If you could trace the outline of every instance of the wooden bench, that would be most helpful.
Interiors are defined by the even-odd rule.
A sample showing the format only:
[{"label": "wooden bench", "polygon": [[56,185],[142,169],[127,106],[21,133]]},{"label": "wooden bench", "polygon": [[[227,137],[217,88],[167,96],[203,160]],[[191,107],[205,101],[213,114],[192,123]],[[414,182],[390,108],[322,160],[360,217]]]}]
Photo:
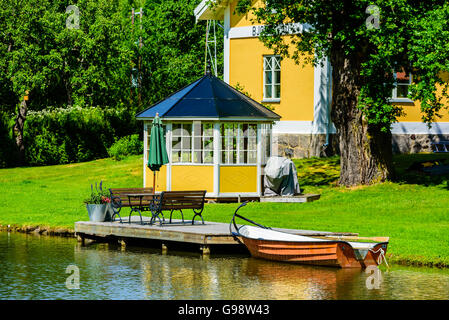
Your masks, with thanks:
[{"label": "wooden bench", "polygon": [[198,215],[204,225],[204,220],[202,216],[202,212],[204,208],[204,205],[206,192],[207,191],[203,190],[198,191],[165,191],[161,193],[159,198],[156,203],[153,213],[152,222],[156,217],[159,218],[161,224],[163,223],[158,215],[165,211],[170,210],[170,223],[171,223],[173,211],[180,210],[182,218],[182,222],[184,223],[184,218],[182,210],[187,209],[192,209],[194,213],[192,220],[192,224],[194,224],[195,219]]},{"label": "wooden bench", "polygon": [[153,192],[153,188],[110,188],[111,206],[113,211],[112,220],[113,222],[115,215],[118,215],[120,219],[120,222],[122,222],[120,212],[123,207],[130,207],[131,211],[129,217],[129,223],[130,221],[132,212],[138,212],[141,220],[141,224],[143,224],[142,216],[140,211],[151,211],[151,205],[155,199],[155,195]]}]

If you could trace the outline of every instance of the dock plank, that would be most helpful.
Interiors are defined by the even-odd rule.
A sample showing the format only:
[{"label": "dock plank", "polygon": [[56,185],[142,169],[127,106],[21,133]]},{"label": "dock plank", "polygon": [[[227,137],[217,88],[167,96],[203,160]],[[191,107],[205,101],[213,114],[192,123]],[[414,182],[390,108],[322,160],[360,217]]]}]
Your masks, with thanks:
[{"label": "dock plank", "polygon": [[[153,225],[149,225],[149,218],[144,217],[144,225],[141,226],[139,217],[133,217],[130,224],[128,222],[120,223],[118,221],[112,222],[100,222],[80,221],[75,223],[75,234],[87,237],[91,236],[100,237],[134,238],[191,243],[203,245],[240,245],[229,233],[229,223],[210,222],[206,221],[204,225],[197,222],[193,225],[187,219],[185,224],[181,224],[181,220],[173,220],[174,224],[165,224],[161,226],[157,223]],[[281,231],[293,234],[308,236],[356,236],[359,234],[353,233],[338,233],[322,231],[273,228],[273,230]]]}]

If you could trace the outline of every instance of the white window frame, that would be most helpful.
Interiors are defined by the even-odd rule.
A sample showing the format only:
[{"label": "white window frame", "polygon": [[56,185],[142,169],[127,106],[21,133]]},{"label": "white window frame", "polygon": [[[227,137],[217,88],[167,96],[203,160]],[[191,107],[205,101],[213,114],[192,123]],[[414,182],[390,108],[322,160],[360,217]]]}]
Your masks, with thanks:
[{"label": "white window frame", "polygon": [[394,83],[394,87],[392,91],[392,95],[390,101],[393,102],[414,102],[414,101],[408,98],[401,97],[397,97],[397,87],[400,86],[406,85],[409,86],[412,84],[412,74],[413,73],[409,72],[409,82],[408,84],[404,84],[404,83],[399,84],[396,82],[397,72],[395,71],[393,71]]},{"label": "white window frame", "polygon": [[[280,94],[279,92],[279,97],[274,97],[275,93],[275,86],[278,85],[279,87],[279,91],[281,92],[281,60],[279,55],[264,55],[263,58],[263,98],[262,102],[279,102],[281,93]],[[267,84],[266,81],[267,81],[266,76],[266,71],[271,71],[271,77],[272,81],[271,84]],[[266,59],[270,59],[271,69],[272,70],[266,70],[265,67],[265,63]],[[267,96],[266,88],[266,84],[267,85],[271,85],[271,96]],[[279,83],[275,83],[274,81],[275,77],[275,72],[279,70]],[[276,58],[278,61],[279,68],[277,68],[275,60]]]},{"label": "white window frame", "polygon": [[[258,141],[257,132],[257,124],[253,123],[247,123],[245,122],[241,123],[232,123],[220,123],[220,138],[219,163],[222,165],[257,165],[257,145]],[[237,125],[237,131],[235,135],[231,136],[235,138],[236,148],[229,148],[229,145],[225,145],[225,149],[223,149],[223,142],[226,137],[226,131],[224,132],[221,131],[221,125],[225,125],[228,124]],[[254,149],[241,149],[241,145],[240,140],[245,137],[241,135],[245,133],[243,133],[243,125],[250,125],[254,126],[254,135],[250,136],[247,136],[248,146],[249,148],[249,137],[255,139]],[[226,152],[233,154],[235,151],[236,155],[236,162],[230,161],[229,160],[234,157],[228,157],[227,161],[223,161],[223,153]],[[244,162],[244,156],[242,160],[241,157],[242,152],[247,152],[247,163]],[[253,161],[249,163],[249,157],[250,152],[254,153]],[[235,142],[233,140],[232,144]]]},{"label": "white window frame", "polygon": [[[174,164],[187,163],[192,163],[192,159],[193,139],[193,124],[192,122],[188,123],[184,123],[181,122],[177,123],[173,123],[172,126],[171,138],[170,145],[171,147],[170,162]],[[184,138],[188,137],[183,135],[184,129],[184,125],[190,125],[192,129],[191,128],[190,143],[190,148],[184,148],[183,144]],[[180,145],[181,143],[180,149],[175,150],[173,142],[173,139],[178,137],[181,138],[180,141]],[[173,153],[178,151],[180,150],[181,152],[180,161],[174,161],[173,157]],[[189,152],[190,154],[190,161],[184,161],[182,160],[182,156],[184,152]],[[177,125],[181,125],[181,129],[180,134],[175,134],[175,128],[173,128]]]},{"label": "white window frame", "polygon": [[[214,124],[213,122],[203,121],[205,122],[199,121],[193,121],[192,132],[192,156],[191,154],[192,163],[197,164],[207,164],[205,165],[213,164],[213,153],[214,155],[213,140],[214,137],[213,132],[214,128]],[[203,126],[203,125],[208,124],[212,125],[211,126],[212,131],[210,135],[206,135]],[[205,149],[205,142],[207,142],[206,137],[207,139],[212,138],[212,149],[208,150]],[[201,154],[201,162],[194,162],[194,153],[196,152],[200,152]],[[212,157],[210,161],[211,162],[204,162],[205,156],[208,152],[212,152]],[[195,138],[200,138],[201,143],[200,149],[196,148],[195,147]],[[195,125],[199,125],[202,131],[201,135],[196,132],[195,129]]]},{"label": "white window frame", "polygon": [[[204,122],[200,121],[194,121],[189,123],[181,122],[172,122],[172,128],[177,125],[181,125],[181,135],[175,135],[173,128],[170,140],[170,162],[175,165],[181,165],[185,164],[192,165],[213,165],[214,147],[210,150],[204,149],[205,143],[205,138],[213,138],[213,130],[211,135],[204,135],[204,129],[200,136],[195,130],[195,126],[199,124],[201,127],[205,124],[212,124],[213,129],[213,122],[207,121]],[[190,125],[192,129],[191,128],[190,143],[190,148],[183,149],[183,125]],[[173,138],[177,137],[181,137],[181,149],[175,150],[173,144]],[[194,152],[202,152],[202,157],[201,162],[194,162]],[[173,153],[179,150],[181,151],[181,160],[175,162],[173,159]],[[203,162],[205,154],[210,151],[212,152],[212,158],[210,162]],[[185,151],[190,153],[190,161],[182,161],[182,155]],[[201,138],[201,149],[195,148],[195,138]]]}]

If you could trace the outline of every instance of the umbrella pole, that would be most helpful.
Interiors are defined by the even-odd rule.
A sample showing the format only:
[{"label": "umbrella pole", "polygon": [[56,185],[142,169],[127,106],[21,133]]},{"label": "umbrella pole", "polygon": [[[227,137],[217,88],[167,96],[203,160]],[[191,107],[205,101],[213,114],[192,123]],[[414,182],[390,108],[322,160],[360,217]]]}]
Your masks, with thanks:
[{"label": "umbrella pole", "polygon": [[156,171],[154,171],[153,174],[153,193],[155,193],[156,189]]}]

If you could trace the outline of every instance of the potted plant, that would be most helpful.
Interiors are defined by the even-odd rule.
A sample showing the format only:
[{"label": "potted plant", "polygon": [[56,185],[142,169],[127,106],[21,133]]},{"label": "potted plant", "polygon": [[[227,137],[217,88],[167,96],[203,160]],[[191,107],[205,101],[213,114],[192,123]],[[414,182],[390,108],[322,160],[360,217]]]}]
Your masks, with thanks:
[{"label": "potted plant", "polygon": [[90,221],[97,222],[111,221],[110,210],[110,204],[111,200],[108,191],[102,189],[102,180],[97,188],[97,183],[95,183],[95,191],[91,183],[91,193],[90,197],[85,200],[86,205]]}]

